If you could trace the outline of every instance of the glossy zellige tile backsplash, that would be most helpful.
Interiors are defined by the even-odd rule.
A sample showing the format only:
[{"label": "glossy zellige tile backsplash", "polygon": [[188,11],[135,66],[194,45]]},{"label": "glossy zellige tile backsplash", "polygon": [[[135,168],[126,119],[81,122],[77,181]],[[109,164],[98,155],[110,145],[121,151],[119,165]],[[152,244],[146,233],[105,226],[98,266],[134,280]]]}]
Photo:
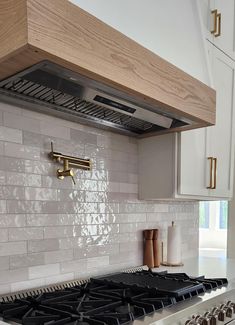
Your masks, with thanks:
[{"label": "glossy zellige tile backsplash", "polygon": [[[166,229],[173,219],[182,227],[182,250],[183,258],[197,256],[198,248],[198,204],[182,202],[147,202],[138,200],[138,178],[137,141],[133,138],[111,133],[31,111],[0,103],[0,293],[4,293],[26,289],[122,269],[142,264],[142,230],[146,228],[160,228],[161,240],[166,240]],[[51,141],[53,141],[55,150],[70,155],[92,158],[92,172],[76,170],[76,186],[72,185],[71,179],[67,178],[62,181],[56,178],[57,165],[47,158]]]}]

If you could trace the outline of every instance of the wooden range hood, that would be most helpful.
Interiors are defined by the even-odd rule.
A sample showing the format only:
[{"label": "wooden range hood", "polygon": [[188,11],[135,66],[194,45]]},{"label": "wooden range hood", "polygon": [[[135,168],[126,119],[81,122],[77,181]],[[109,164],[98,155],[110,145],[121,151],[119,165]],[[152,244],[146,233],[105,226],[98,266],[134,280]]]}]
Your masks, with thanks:
[{"label": "wooden range hood", "polygon": [[[142,137],[164,132],[179,131],[207,126],[215,124],[215,91],[204,84],[135,42],[67,0],[0,0],[0,80],[2,81],[34,65],[46,60],[78,75],[93,88],[101,88],[106,94],[112,92],[116,96],[138,105],[152,112],[157,112],[165,116],[173,118],[178,122],[168,129],[153,129],[136,135]],[[2,101],[8,98],[9,83],[2,82],[0,86]],[[11,90],[11,95],[21,103],[21,98],[17,93],[13,78]],[[47,109],[48,114],[54,114],[54,111],[49,109],[42,102],[43,110]],[[22,106],[31,107],[30,98],[28,103]],[[64,117],[69,118],[65,113]]]}]

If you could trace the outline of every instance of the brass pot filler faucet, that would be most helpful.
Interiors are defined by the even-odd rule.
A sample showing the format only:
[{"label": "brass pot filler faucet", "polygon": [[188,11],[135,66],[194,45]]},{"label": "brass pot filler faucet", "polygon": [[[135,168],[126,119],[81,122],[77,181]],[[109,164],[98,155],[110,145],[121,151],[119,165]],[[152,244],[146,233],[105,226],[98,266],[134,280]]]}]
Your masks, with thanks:
[{"label": "brass pot filler faucet", "polygon": [[60,163],[63,163],[63,169],[58,169],[57,172],[57,178],[61,179],[61,181],[65,177],[70,176],[71,177],[74,184],[75,185],[74,173],[73,169],[70,168],[70,166],[81,169],[86,170],[91,170],[91,160],[89,159],[84,159],[71,156],[64,155],[53,150],[53,142],[51,142],[51,152],[49,153],[49,157],[53,160]]}]

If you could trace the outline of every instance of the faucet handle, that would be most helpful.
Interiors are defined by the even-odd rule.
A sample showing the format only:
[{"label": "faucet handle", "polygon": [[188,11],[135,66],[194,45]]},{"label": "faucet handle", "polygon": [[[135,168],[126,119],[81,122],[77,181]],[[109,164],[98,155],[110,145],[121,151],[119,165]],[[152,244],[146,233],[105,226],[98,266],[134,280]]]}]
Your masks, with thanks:
[{"label": "faucet handle", "polygon": [[71,175],[72,180],[74,185],[76,185],[75,179],[73,175]]}]

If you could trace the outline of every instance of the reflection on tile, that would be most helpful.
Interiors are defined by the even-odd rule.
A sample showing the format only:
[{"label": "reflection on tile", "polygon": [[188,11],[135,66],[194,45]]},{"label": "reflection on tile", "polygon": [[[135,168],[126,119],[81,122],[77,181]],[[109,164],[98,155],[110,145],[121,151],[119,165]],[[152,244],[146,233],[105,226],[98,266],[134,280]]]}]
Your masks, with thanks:
[{"label": "reflection on tile", "polygon": [[85,200],[85,193],[84,191],[80,191],[75,189],[59,189],[58,191],[57,189],[58,197],[58,201],[67,201],[84,202]]},{"label": "reflection on tile", "polygon": [[2,169],[3,169],[9,172],[9,171],[14,172],[22,172],[22,174],[25,170],[25,166],[24,161],[23,159],[18,159],[7,157],[2,157],[2,163],[1,161]]},{"label": "reflection on tile", "polygon": [[42,205],[40,201],[24,201],[8,200],[7,203],[7,212],[11,214],[15,214],[14,213],[18,214],[23,213],[21,214],[28,213],[41,213],[42,211]]},{"label": "reflection on tile", "polygon": [[57,193],[56,189],[40,188],[25,187],[25,196],[26,200],[31,200],[50,201],[56,201],[57,199]]},{"label": "reflection on tile", "polygon": [[44,230],[44,238],[55,238],[72,237],[77,237],[81,235],[81,227],[79,226],[65,226],[61,227],[46,227]]},{"label": "reflection on tile", "polygon": [[98,231],[98,226],[96,225],[85,225],[81,226],[81,235],[84,236],[92,235],[93,236],[97,235]]},{"label": "reflection on tile", "polygon": [[54,175],[54,174],[56,170],[56,166],[53,164],[49,162],[39,161],[29,160],[25,160],[25,172],[28,173],[44,175]]},{"label": "reflection on tile", "polygon": [[4,199],[3,198],[8,200],[10,199],[23,200],[25,196],[24,188],[23,187],[5,186],[1,186],[0,189],[0,199]]},{"label": "reflection on tile", "polygon": [[[167,227],[173,219],[181,226],[183,239],[182,250],[184,256],[192,257],[197,255],[198,239],[198,203],[174,202],[148,202],[138,200],[138,165],[137,156],[138,144],[136,139],[93,128],[0,103],[0,280],[0,293],[30,288],[73,279],[107,273],[142,264],[143,246],[142,229],[160,228],[160,240],[166,241]],[[92,158],[92,171],[75,170],[76,185],[69,177],[62,180],[57,179],[56,171],[61,165],[50,160],[48,156],[52,140],[55,150],[71,156]],[[1,121],[3,111],[5,119]]]},{"label": "reflection on tile", "polygon": [[14,214],[12,215],[8,214],[6,215],[2,215],[0,218],[0,227],[7,227],[5,228],[14,227],[24,227],[26,224],[26,216],[22,214]]},{"label": "reflection on tile", "polygon": [[85,238],[83,237],[76,237],[74,238],[65,238],[59,239],[59,248],[63,250],[63,249],[67,249],[83,247],[85,243]]},{"label": "reflection on tile", "polygon": [[98,228],[98,233],[102,235],[106,235],[112,233],[118,233],[119,231],[119,224],[107,224],[103,225],[99,225]]},{"label": "reflection on tile", "polygon": [[28,159],[39,160],[40,158],[40,151],[39,149],[34,147],[26,146],[20,144],[10,143],[5,143],[4,147],[5,153],[5,155],[11,157]]},{"label": "reflection on tile", "polygon": [[93,192],[87,191],[85,194],[85,198],[86,202],[97,202],[97,203],[106,201],[106,193],[100,192]]},{"label": "reflection on tile", "polygon": [[98,246],[85,246],[85,247],[77,249],[74,249],[74,258],[76,259],[80,259],[90,257],[94,257],[98,255],[99,255],[99,250]]},{"label": "reflection on tile", "polygon": [[105,255],[118,254],[119,250],[119,244],[105,244],[107,245],[102,245],[98,246],[98,251],[99,255]]},{"label": "reflection on tile", "polygon": [[7,184],[12,185],[27,186],[31,186],[40,187],[41,185],[41,176],[39,175],[32,174],[28,174],[12,172],[7,172],[6,175],[6,180]]}]

